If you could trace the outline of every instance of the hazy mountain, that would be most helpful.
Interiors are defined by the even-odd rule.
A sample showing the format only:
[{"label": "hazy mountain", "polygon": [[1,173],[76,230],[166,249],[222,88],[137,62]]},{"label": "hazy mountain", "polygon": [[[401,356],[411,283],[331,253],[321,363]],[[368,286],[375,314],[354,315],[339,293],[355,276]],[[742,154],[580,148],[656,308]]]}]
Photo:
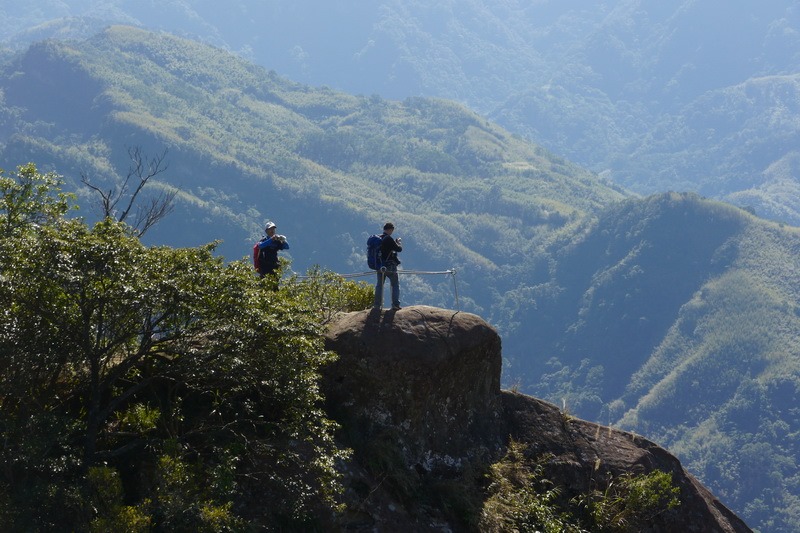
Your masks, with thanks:
[{"label": "hazy mountain", "polygon": [[[184,246],[224,239],[218,250],[229,260],[245,257],[267,218],[274,218],[290,240],[294,271],[302,272],[315,263],[342,273],[363,272],[365,239],[390,217],[404,240],[404,268],[437,272],[454,266],[461,308],[484,316],[502,333],[506,384],[549,399],[579,415],[637,431],[676,451],[686,466],[750,524],[767,532],[796,530],[800,489],[793,465],[797,454],[798,310],[798,231],[756,218],[744,210],[689,194],[664,193],[641,200],[450,101],[414,98],[397,101],[348,94],[293,82],[226,52],[183,39],[117,26],[85,41],[39,43],[6,60],[0,75],[0,167],[31,161],[64,174],[88,207],[92,197],[80,181],[81,174],[102,188],[118,186],[128,168],[127,147],[138,146],[151,156],[167,150],[168,169],[158,187],[179,187],[177,211],[148,235],[149,241]],[[403,303],[455,306],[454,280],[443,276],[403,276]],[[791,169],[795,161],[786,157],[781,164]]]},{"label": "hazy mountain", "polygon": [[0,14],[0,25],[8,46],[23,45],[47,35],[87,35],[106,22],[118,22],[165,30],[221,46],[292,79],[360,94],[402,99],[409,96],[437,96],[459,101],[518,133],[639,193],[684,189],[753,208],[764,217],[799,224],[797,172],[774,170],[793,157],[798,143],[796,74],[800,71],[800,11],[791,0],[771,0],[759,3],[628,0],[601,3],[547,0],[536,2],[473,0],[465,2],[383,0],[379,2],[257,2],[238,0],[224,3],[182,0],[151,1],[31,0],[6,7]]}]

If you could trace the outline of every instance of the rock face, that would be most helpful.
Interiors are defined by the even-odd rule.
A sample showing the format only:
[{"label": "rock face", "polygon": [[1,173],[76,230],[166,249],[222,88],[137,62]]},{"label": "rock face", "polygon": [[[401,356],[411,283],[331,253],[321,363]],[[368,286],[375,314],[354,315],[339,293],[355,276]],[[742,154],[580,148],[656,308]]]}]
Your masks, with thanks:
[{"label": "rock face", "polygon": [[501,352],[500,339],[496,331],[477,315],[423,306],[413,306],[396,312],[364,311],[344,315],[331,326],[326,337],[326,348],[337,352],[341,358],[325,372],[323,386],[331,414],[346,426],[357,429],[365,439],[392,438],[401,442],[406,464],[425,471],[458,468],[461,460],[500,446],[502,442],[496,431],[502,409],[500,391]]},{"label": "rock face", "polygon": [[[343,314],[328,329],[325,347],[338,353],[341,358],[325,370],[322,383],[330,415],[341,423],[358,457],[377,457],[377,447],[399,451],[398,467],[427,480],[445,479],[476,461],[493,462],[503,455],[509,438],[526,444],[531,457],[550,456],[544,476],[562,489],[565,500],[599,487],[611,476],[648,473],[655,469],[672,473],[674,483],[680,490],[681,506],[654,517],[647,530],[653,532],[745,532],[752,531],[681,466],[678,460],[664,449],[635,435],[570,417],[551,404],[527,396],[500,390],[501,342],[497,332],[481,318],[472,314],[423,306],[412,306],[395,312],[374,310]],[[464,524],[446,523],[426,505],[424,510],[410,509],[408,503],[395,502],[380,489],[381,481],[371,479],[357,459],[349,468],[363,488],[358,519],[339,526],[350,531],[450,531],[469,530]]]}]

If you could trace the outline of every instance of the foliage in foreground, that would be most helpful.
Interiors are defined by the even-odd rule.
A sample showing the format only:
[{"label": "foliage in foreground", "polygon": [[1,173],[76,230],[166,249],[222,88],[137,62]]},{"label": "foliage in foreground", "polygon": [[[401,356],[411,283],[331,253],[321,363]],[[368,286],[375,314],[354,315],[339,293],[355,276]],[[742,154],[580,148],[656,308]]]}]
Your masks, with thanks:
[{"label": "foliage in foreground", "polygon": [[245,262],[224,263],[213,255],[213,244],[197,248],[144,247],[127,225],[107,219],[89,228],[82,220],[68,217],[72,198],[60,192],[60,178],[27,165],[10,174],[0,173],[0,359],[0,462],[0,522],[5,530],[28,531],[60,529],[233,531],[248,527],[298,527],[335,508],[340,487],[334,463],[348,454],[333,442],[334,423],[322,413],[318,369],[334,357],[322,347],[321,308],[362,306],[368,289],[331,278],[318,284],[319,272],[304,281],[290,280],[274,291],[270,280],[259,280]]},{"label": "foliage in foreground", "polygon": [[657,470],[641,475],[624,474],[609,480],[602,491],[595,490],[564,503],[560,489],[543,476],[548,456],[533,460],[525,457],[526,449],[524,444],[512,441],[504,457],[490,467],[488,497],[484,503],[480,518],[480,530],[490,532],[512,531],[529,532],[539,531],[548,533],[616,532],[639,531],[646,526],[659,514],[680,504],[677,498],[679,489],[673,485],[671,475]]}]

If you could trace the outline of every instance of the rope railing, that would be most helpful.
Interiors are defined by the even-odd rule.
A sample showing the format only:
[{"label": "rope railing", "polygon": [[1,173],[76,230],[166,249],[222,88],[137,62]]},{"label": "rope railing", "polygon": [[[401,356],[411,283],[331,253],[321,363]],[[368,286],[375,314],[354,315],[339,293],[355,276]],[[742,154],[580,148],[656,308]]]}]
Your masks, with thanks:
[{"label": "rope railing", "polygon": [[[457,283],[456,276],[456,269],[448,269],[450,270],[438,271],[404,270],[396,270],[397,274],[424,275],[448,275],[452,276],[453,282],[454,295],[456,304],[456,310],[460,310],[460,306]],[[344,279],[350,279],[371,276],[376,276],[376,271],[370,271],[342,274],[336,273],[336,275]],[[296,275],[297,279],[310,279],[312,276],[306,276]]]}]

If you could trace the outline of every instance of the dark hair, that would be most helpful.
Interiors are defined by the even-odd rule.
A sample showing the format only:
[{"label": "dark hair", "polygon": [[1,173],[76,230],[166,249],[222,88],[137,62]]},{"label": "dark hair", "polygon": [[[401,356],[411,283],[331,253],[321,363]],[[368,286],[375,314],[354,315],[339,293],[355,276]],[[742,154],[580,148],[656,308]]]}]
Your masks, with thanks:
[{"label": "dark hair", "polygon": [[383,227],[384,230],[393,229],[394,229],[394,224],[390,222],[387,222]]}]

